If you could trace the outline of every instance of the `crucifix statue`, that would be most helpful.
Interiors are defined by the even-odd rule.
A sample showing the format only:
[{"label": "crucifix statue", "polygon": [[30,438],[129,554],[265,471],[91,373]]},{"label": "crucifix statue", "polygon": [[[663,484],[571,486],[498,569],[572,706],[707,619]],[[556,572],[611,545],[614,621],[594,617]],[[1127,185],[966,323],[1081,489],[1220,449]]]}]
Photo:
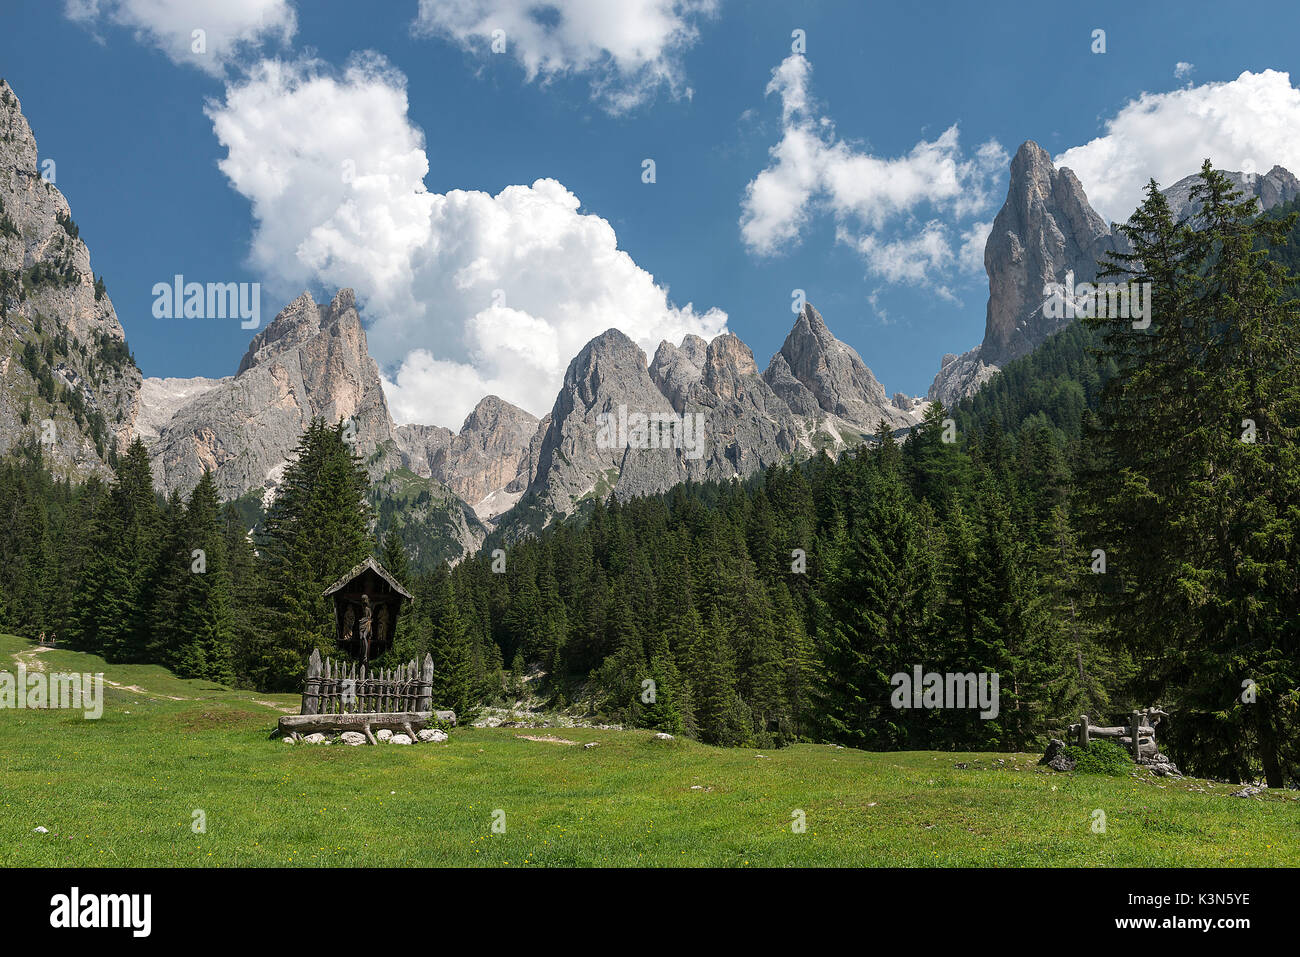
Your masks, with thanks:
[{"label": "crucifix statue", "polygon": [[381,656],[393,646],[395,628],[403,603],[411,600],[411,595],[371,556],[353,568],[322,594],[333,600],[337,632],[337,641],[340,649],[354,655],[363,663]]},{"label": "crucifix statue", "polygon": [[373,614],[370,595],[363,595],[361,601],[361,612],[358,624],[358,637],[360,657],[363,662],[369,661],[370,655],[370,649],[373,630]]}]

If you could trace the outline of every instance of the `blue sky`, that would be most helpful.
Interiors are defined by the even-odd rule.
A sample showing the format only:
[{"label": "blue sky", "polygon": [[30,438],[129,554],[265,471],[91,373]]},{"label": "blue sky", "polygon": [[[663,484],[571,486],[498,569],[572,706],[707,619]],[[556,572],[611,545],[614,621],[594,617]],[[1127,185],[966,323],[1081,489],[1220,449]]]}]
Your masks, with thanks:
[{"label": "blue sky", "polygon": [[[726,327],[751,345],[761,369],[790,329],[792,289],[803,289],[836,334],[858,350],[888,390],[924,395],[944,352],[963,352],[982,339],[987,291],[981,242],[1006,193],[1008,156],[1029,137],[1070,163],[1115,212],[1147,174],[1167,181],[1195,170],[1204,150],[1225,167],[1300,165],[1291,142],[1300,94],[1274,71],[1289,71],[1298,18],[1291,3],[1254,4],[1251,28],[1234,29],[1217,3],[896,4],[630,0],[614,15],[581,0],[546,11],[525,0],[471,0],[475,18],[459,20],[436,2],[420,10],[416,0],[383,3],[177,0],[168,18],[140,0],[74,0],[66,4],[6,1],[0,20],[0,73],[12,84],[104,278],[141,369],[150,377],[232,374],[252,334],[231,319],[154,319],[152,286],[181,272],[189,281],[262,282],[263,323],[303,287],[320,298],[353,284],[398,418],[456,425],[485,390],[544,412],[566,362],[591,332],[616,324],[652,350],[659,338]],[[335,184],[332,169],[353,159],[366,188]],[[188,53],[191,24],[208,24],[204,56]],[[507,24],[505,53],[491,51],[490,24]],[[792,30],[806,31],[804,56],[792,52]],[[1105,54],[1092,53],[1094,29],[1105,29]],[[655,183],[642,182],[645,158],[655,160]],[[748,191],[757,182],[774,188],[756,199]]]}]

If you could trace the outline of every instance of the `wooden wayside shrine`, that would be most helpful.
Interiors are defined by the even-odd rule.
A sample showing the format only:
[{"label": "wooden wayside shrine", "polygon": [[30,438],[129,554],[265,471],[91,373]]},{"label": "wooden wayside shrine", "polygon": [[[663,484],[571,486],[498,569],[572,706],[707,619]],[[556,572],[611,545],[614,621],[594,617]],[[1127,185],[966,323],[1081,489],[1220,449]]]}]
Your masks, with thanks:
[{"label": "wooden wayside shrine", "polygon": [[396,623],[403,603],[413,598],[374,558],[366,558],[322,593],[333,599],[338,647],[358,659],[346,662],[322,656],[316,648],[309,659],[300,714],[280,717],[276,734],[298,738],[305,733],[358,731],[375,744],[374,730],[402,731],[416,741],[417,732],[436,722],[456,725],[456,713],[449,710],[433,710],[433,658],[427,654],[419,667],[414,659],[395,668],[372,669],[369,662],[392,646]]},{"label": "wooden wayside shrine", "polygon": [[403,602],[413,600],[413,596],[402,587],[383,566],[372,557],[367,557],[323,592],[324,597],[332,598],[335,612],[337,640],[339,647],[355,657],[363,664],[381,655],[392,646],[397,621]]}]

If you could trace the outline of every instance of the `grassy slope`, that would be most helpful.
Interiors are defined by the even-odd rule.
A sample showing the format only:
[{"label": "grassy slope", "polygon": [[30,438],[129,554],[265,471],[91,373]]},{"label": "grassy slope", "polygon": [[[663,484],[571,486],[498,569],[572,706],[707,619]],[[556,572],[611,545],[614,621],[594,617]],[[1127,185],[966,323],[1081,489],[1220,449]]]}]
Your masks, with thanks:
[{"label": "grassy slope", "polygon": [[[107,688],[104,717],[88,722],[77,712],[0,710],[0,865],[601,865],[1052,865],[1300,865],[1300,801],[1294,793],[1235,800],[1228,785],[1055,774],[1035,768],[1036,756],[917,752],[876,754],[810,744],[772,752],[716,749],[680,739],[665,743],[638,731],[465,729],[441,745],[363,747],[287,745],[266,739],[280,708],[296,706],[296,698],[230,691],[209,683],[179,680],[157,666],[105,666],[99,659],[60,650],[31,654],[31,642],[0,635],[0,668],[12,670],[15,653],[59,671],[95,671],[149,693]],[[524,740],[517,734],[552,735],[600,745],[593,749]],[[1092,810],[1107,812],[1106,834],[1091,832]],[[506,833],[491,832],[493,810],[506,811]],[[192,833],[194,810],[206,811],[207,833]],[[792,833],[791,814],[806,812],[807,832]]]}]

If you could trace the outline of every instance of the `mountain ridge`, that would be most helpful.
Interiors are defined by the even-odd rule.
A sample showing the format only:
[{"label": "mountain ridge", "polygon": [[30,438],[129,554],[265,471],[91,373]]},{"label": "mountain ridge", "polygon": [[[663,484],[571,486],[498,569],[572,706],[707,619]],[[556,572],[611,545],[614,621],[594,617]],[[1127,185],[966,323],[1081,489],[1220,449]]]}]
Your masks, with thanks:
[{"label": "mountain ridge", "polygon": [[[408,479],[393,485],[396,469],[434,483],[435,497],[472,511],[473,520],[451,522],[468,553],[499,523],[519,535],[514,506],[525,498],[549,520],[574,512],[591,495],[628,497],[661,492],[682,481],[746,477],[777,462],[857,445],[884,423],[894,432],[919,423],[923,401],[890,399],[856,351],[836,338],[811,303],[801,309],[783,346],[762,374],[748,345],[728,332],[709,341],[688,334],[679,346],[663,340],[652,362],[627,335],[613,328],[593,338],[572,360],[551,411],[540,419],[494,395],[481,398],[457,432],[441,426],[393,422],[351,290],[344,288],[326,306],[304,291],[253,337],[235,375],[218,379],[147,379],[142,387],[145,398],[168,407],[143,416],[134,432],[148,444],[157,484],[165,491],[187,491],[208,468],[227,499],[259,491],[269,503],[289,454],[312,417],[342,422],[353,431],[372,482],[407,491]],[[697,448],[638,448],[626,443],[600,445],[601,419],[621,414],[700,422]]]}]

